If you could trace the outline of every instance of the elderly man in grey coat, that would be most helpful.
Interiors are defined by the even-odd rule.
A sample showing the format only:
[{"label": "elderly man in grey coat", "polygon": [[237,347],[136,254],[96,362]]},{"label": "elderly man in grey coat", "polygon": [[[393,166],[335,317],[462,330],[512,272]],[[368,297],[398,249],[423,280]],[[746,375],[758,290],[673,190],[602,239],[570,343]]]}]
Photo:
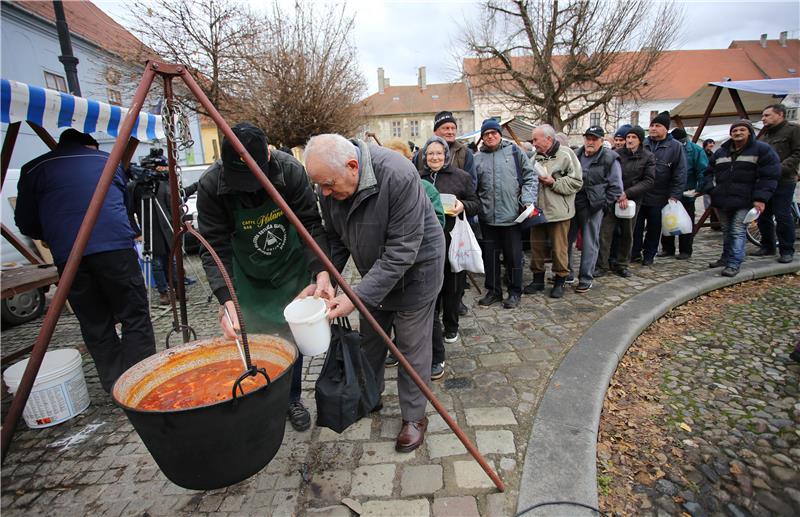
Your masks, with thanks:
[{"label": "elderly man in grey coat", "polygon": [[[317,184],[321,195],[320,204],[328,235],[332,262],[341,272],[350,256],[363,279],[353,288],[386,333],[394,328],[396,345],[423,380],[430,385],[434,305],[443,282],[445,240],[443,232],[413,164],[396,152],[357,140],[349,141],[340,135],[324,134],[310,138],[305,151],[306,169],[313,182]],[[413,452],[423,441],[427,425],[425,396],[402,368],[398,376],[398,391],[403,422],[394,447],[401,452]],[[382,388],[386,345],[362,316],[360,323],[364,349]],[[354,304],[344,293],[329,302],[329,318],[344,317],[354,311]]]}]

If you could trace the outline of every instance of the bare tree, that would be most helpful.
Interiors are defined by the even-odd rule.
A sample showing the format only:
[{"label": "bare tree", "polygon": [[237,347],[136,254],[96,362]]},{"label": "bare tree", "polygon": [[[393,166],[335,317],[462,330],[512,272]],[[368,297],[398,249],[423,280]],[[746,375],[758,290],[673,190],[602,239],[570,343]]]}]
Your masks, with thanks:
[{"label": "bare tree", "polygon": [[675,39],[681,25],[681,17],[673,3],[650,2],[646,0],[606,1],[574,0],[488,0],[483,7],[481,21],[476,25],[464,27],[462,43],[472,57],[464,60],[464,74],[475,91],[494,94],[507,109],[527,113],[559,130],[593,111],[610,109],[613,101],[621,99],[639,99],[648,92],[646,78]]},{"label": "bare tree", "polygon": [[357,103],[366,86],[357,64],[355,48],[351,38],[355,18],[346,15],[344,5],[340,6],[296,2],[291,14],[284,12],[276,0],[273,4],[271,15],[264,22],[265,34],[259,41],[259,48],[248,57],[248,83],[251,87],[254,114],[272,141],[290,147],[304,144],[310,136],[327,132],[350,134],[363,122]]},{"label": "bare tree", "polygon": [[[232,0],[137,0],[130,5],[131,28],[137,35],[166,61],[183,64],[191,68],[202,90],[224,117],[230,120],[238,119],[249,112],[247,98],[242,96],[248,66],[247,55],[263,32],[260,19],[246,8],[246,4]],[[193,102],[187,91],[177,89],[180,99],[202,114],[206,114],[200,105]]]}]

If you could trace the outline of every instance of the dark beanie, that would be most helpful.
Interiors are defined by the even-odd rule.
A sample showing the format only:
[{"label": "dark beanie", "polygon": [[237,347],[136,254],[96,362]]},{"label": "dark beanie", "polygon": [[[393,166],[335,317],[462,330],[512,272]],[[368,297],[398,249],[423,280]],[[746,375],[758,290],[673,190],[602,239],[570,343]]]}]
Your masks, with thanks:
[{"label": "dark beanie", "polygon": [[492,118],[490,118],[483,121],[480,132],[482,138],[486,131],[491,130],[495,130],[500,133],[502,133],[502,129],[498,121]]},{"label": "dark beanie", "polygon": [[618,128],[614,134],[615,139],[616,138],[625,138],[628,132],[632,127],[630,124],[624,124]]},{"label": "dark beanie", "polygon": [[682,128],[676,128],[671,132],[671,136],[675,139],[681,141],[687,137],[687,132]]},{"label": "dark beanie", "polygon": [[669,130],[671,121],[670,120],[670,115],[668,111],[663,111],[656,116],[651,122],[651,124],[659,124],[663,126]]},{"label": "dark beanie", "polygon": [[79,145],[99,147],[99,143],[89,134],[81,132],[73,128],[69,128],[60,135],[58,143],[60,145],[70,145],[75,144]]},{"label": "dark beanie", "polygon": [[457,126],[456,120],[451,112],[447,111],[441,111],[436,114],[434,120],[434,131],[438,130],[438,127],[446,123],[451,122]]},{"label": "dark beanie", "polygon": [[754,134],[754,129],[752,124],[750,120],[744,119],[740,119],[735,122],[730,126],[729,133],[730,134],[734,128],[739,126],[743,126],[747,127],[750,132]]},{"label": "dark beanie", "polygon": [[625,136],[629,134],[635,134],[638,138],[640,142],[640,144],[644,142],[645,137],[645,133],[644,129],[637,125],[633,125],[627,132]]}]

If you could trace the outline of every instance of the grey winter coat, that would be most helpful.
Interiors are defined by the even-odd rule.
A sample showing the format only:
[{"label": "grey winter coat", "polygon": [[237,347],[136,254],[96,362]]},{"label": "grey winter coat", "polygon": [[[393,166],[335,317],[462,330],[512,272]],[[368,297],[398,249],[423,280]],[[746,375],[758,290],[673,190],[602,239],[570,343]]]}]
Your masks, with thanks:
[{"label": "grey winter coat", "polygon": [[443,231],[414,165],[400,154],[378,146],[354,140],[360,151],[359,168],[359,182],[356,192],[348,199],[340,201],[330,196],[320,197],[320,204],[327,231],[333,264],[341,271],[351,255],[362,279],[353,289],[367,305],[382,310],[415,310],[436,299],[442,286],[445,255],[445,240]]},{"label": "grey winter coat", "polygon": [[[478,182],[477,193],[481,203],[479,214],[480,221],[491,226],[514,226],[521,205],[527,206],[536,202],[538,190],[538,180],[532,164],[523,151],[518,148],[516,152],[512,151],[516,146],[504,140],[494,152],[484,146],[475,156],[475,166]],[[515,154],[521,170],[522,184],[518,181]]]}]

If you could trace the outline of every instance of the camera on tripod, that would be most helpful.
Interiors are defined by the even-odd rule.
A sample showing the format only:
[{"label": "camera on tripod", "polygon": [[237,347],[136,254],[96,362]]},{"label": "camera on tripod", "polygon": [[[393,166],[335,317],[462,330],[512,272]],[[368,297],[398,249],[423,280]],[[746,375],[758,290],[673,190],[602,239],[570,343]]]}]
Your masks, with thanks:
[{"label": "camera on tripod", "polygon": [[158,182],[168,180],[168,162],[163,150],[159,148],[151,148],[149,155],[140,159],[139,164],[131,164],[129,167],[129,175],[135,183],[137,188],[142,188],[142,190],[148,190],[153,193],[157,190]]}]

